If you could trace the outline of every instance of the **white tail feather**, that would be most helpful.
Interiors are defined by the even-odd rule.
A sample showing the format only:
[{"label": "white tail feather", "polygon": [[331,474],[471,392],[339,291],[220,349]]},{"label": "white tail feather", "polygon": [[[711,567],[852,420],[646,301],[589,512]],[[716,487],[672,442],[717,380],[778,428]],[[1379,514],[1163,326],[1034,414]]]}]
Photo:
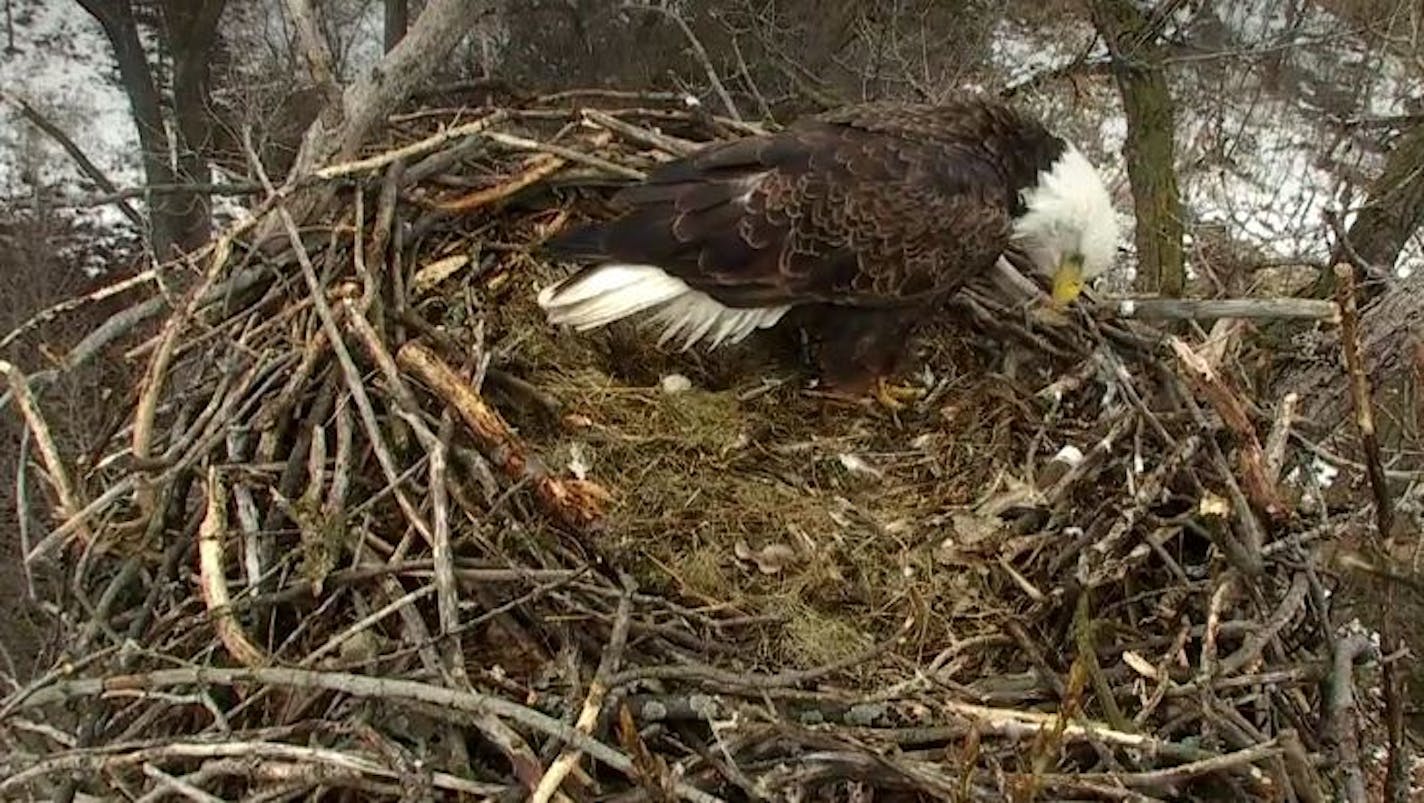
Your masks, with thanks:
[{"label": "white tail feather", "polygon": [[749,308],[728,307],[654,266],[613,263],[601,266],[578,277],[541,289],[536,300],[551,324],[571,326],[580,331],[596,328],[647,310],[657,309],[650,322],[663,326],[659,344],[681,335],[683,339],[681,349],[685,351],[703,339],[710,339],[712,348],[741,341],[757,329],[774,326],[789,309],[789,305]]}]

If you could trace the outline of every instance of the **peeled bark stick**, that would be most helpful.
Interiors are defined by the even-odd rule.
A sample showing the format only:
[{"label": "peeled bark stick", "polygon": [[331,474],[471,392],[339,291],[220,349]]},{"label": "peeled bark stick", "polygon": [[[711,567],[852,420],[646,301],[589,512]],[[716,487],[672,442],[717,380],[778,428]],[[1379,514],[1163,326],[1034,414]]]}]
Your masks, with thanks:
[{"label": "peeled bark stick", "polygon": [[[438,205],[442,211],[467,214],[499,202],[550,177],[568,165],[570,158],[549,152],[541,154],[531,161],[525,171],[497,185],[484,188],[454,200],[443,202]],[[594,135],[588,145],[595,148],[606,146],[613,136],[607,131],[600,131]]]},{"label": "peeled bark stick", "polygon": [[1289,509],[1270,473],[1265,453],[1244,404],[1221,376],[1205,360],[1183,341],[1173,336],[1169,342],[1192,384],[1207,398],[1226,426],[1235,435],[1239,449],[1239,467],[1247,494],[1255,505],[1270,518],[1279,520],[1289,515]]},{"label": "peeled bark stick", "polygon": [[1202,299],[1148,298],[1115,298],[1100,301],[1095,308],[1110,317],[1155,320],[1261,319],[1270,320],[1312,320],[1334,323],[1339,321],[1338,308],[1333,302],[1314,299],[1280,298]]},{"label": "peeled bark stick", "polygon": [[227,536],[227,495],[214,467],[209,467],[206,482],[206,497],[205,514],[199,528],[198,541],[199,563],[202,595],[206,609],[214,617],[215,629],[227,651],[245,667],[259,667],[268,664],[267,654],[250,640],[233,614],[228,586],[223,567],[224,542]]},{"label": "peeled bark stick", "polygon": [[423,382],[438,396],[456,410],[488,458],[513,479],[529,481],[542,505],[562,523],[580,530],[594,529],[601,524],[603,515],[602,505],[610,498],[608,492],[596,483],[578,480],[564,480],[554,476],[540,458],[521,442],[498,413],[446,363],[431,350],[416,342],[409,342],[400,349],[396,358],[400,367]]},{"label": "peeled bark stick", "polygon": [[77,522],[75,530],[86,545],[92,542],[93,536],[86,513],[86,504],[82,495],[72,484],[50,429],[30,391],[28,380],[20,369],[7,361],[0,360],[0,373],[6,377],[11,387],[19,411],[31,431],[58,502],[58,508],[54,511],[56,520],[63,521],[67,519]]}]

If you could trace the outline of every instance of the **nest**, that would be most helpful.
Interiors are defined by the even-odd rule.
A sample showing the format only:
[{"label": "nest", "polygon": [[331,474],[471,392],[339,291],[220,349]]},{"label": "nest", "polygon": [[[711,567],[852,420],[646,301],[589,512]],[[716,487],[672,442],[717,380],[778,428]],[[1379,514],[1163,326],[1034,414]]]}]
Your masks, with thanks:
[{"label": "nest", "polygon": [[32,561],[63,566],[65,636],[53,670],[0,701],[4,797],[46,798],[66,792],[274,799],[336,789],[366,798],[753,799],[1323,799],[1335,789],[1362,789],[1351,674],[1373,645],[1331,621],[1323,550],[1360,515],[1319,519],[1295,477],[1315,457],[1291,434],[1291,406],[1251,402],[1229,347],[1194,334],[1171,338],[1131,320],[1026,313],[988,287],[972,288],[922,341],[911,367],[925,394],[899,412],[818,397],[797,361],[794,338],[772,332],[715,353],[661,351],[632,322],[581,336],[548,328],[531,299],[568,268],[539,261],[532,246],[577,217],[602,214],[611,188],[703,143],[756,130],[657,98],[603,94],[536,99],[518,108],[430,109],[393,120],[386,147],[271,193],[183,271],[142,277],[95,295],[135,299],[81,346],[89,354],[159,311],[168,316],[131,350],[145,365],[124,418],[81,470],[52,448],[42,397],[19,394],[54,500],[54,528],[29,547]]}]

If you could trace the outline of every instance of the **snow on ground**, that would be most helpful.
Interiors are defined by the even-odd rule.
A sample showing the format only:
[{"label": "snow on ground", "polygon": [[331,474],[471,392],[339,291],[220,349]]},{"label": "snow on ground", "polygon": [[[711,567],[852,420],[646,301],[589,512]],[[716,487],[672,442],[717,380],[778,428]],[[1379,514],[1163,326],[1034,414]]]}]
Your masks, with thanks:
[{"label": "snow on ground", "polygon": [[[14,47],[0,52],[0,88],[27,101],[74,140],[96,166],[117,186],[128,187],[141,183],[137,135],[126,97],[117,85],[117,69],[101,27],[72,0],[11,0],[15,24]],[[23,119],[12,104],[0,100],[0,197],[26,196],[38,189],[68,188],[90,195],[98,190],[53,140]],[[97,223],[122,227],[129,224],[112,206],[82,212]]]}]

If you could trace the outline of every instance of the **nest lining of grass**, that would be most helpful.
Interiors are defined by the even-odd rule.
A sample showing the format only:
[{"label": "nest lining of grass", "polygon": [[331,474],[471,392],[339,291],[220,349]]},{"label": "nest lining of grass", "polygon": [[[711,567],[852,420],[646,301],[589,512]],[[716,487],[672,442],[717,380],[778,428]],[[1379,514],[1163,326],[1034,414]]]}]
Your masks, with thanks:
[{"label": "nest lining of grass", "polygon": [[[773,332],[712,354],[659,349],[631,323],[579,336],[545,326],[532,295],[565,269],[532,257],[532,245],[578,216],[602,214],[610,188],[699,143],[753,132],[753,127],[666,105],[590,94],[502,109],[434,109],[401,117],[383,147],[304,186],[283,187],[165,283],[130,289],[136,305],[181,285],[134,354],[147,365],[128,416],[81,470],[67,455],[43,454],[55,525],[29,552],[66,573],[65,636],[51,672],[0,701],[5,796],[123,788],[131,798],[191,789],[233,800],[334,791],[393,800],[416,784],[438,797],[692,800],[863,796],[977,799],[1313,798],[1360,782],[1354,703],[1338,696],[1372,646],[1340,629],[1329,607],[1328,547],[1361,513],[1324,518],[1305,489],[1281,478],[1314,459],[1292,439],[1278,400],[1244,401],[1233,361],[1197,335],[1173,341],[1136,321],[1036,318],[977,286],[923,337],[912,366],[928,395],[898,416],[809,394],[790,337]],[[303,192],[326,201],[298,233],[280,215]],[[46,433],[42,395],[20,405],[41,444]]]}]

